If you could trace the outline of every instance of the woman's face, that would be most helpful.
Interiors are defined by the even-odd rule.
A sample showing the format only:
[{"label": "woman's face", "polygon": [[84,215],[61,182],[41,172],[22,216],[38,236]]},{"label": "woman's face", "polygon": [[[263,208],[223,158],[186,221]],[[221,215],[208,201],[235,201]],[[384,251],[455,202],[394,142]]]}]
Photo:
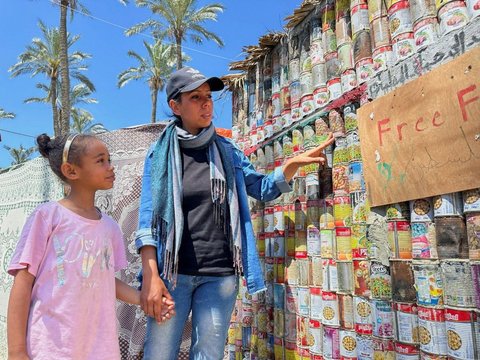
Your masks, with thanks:
[{"label": "woman's face", "polygon": [[204,83],[195,90],[181,94],[180,101],[170,100],[169,104],[174,114],[180,116],[182,120],[182,125],[185,130],[194,135],[196,135],[201,129],[209,126],[212,120],[213,112],[213,103],[209,83]]}]

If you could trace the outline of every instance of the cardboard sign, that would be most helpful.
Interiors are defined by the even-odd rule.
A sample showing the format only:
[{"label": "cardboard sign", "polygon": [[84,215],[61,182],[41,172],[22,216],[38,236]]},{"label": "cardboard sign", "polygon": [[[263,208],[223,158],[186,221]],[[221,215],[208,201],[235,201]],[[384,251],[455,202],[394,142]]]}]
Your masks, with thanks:
[{"label": "cardboard sign", "polygon": [[368,196],[372,206],[377,206],[480,187],[480,48],[477,47],[454,60],[372,102],[361,107],[358,112],[362,155]]}]

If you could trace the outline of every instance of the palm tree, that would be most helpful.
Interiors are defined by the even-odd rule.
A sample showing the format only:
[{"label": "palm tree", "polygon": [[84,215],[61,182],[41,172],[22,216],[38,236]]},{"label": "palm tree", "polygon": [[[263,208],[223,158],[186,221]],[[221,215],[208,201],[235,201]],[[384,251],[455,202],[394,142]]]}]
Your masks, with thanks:
[{"label": "palm tree", "polygon": [[204,40],[212,40],[221,47],[224,45],[222,40],[215,34],[209,31],[203,26],[204,22],[211,20],[216,21],[218,13],[223,12],[224,6],[218,3],[211,4],[199,7],[197,0],[135,0],[138,7],[148,7],[152,13],[156,14],[160,17],[160,21],[150,19],[133,26],[124,33],[128,36],[140,33],[147,29],[151,29],[153,34],[156,39],[164,39],[166,38],[176,45],[175,51],[177,60],[177,69],[181,68],[183,63],[182,54],[182,43],[188,38],[195,43],[201,44]]},{"label": "palm tree", "polygon": [[[95,89],[88,85],[84,83],[78,83],[73,87],[69,93],[69,95],[71,106],[70,110],[73,117],[73,112],[80,112],[85,113],[93,119],[93,116],[87,111],[83,109],[76,107],[77,104],[95,104],[99,102],[95,99],[90,97],[92,93]],[[50,88],[47,85],[39,83],[36,87],[42,90],[47,94],[43,97],[34,97],[24,100],[25,103],[49,103],[51,94]],[[57,117],[60,120],[63,109],[60,98],[58,93],[58,89],[61,85],[57,87],[57,108],[58,112]],[[61,84],[60,80],[58,83]],[[69,131],[71,130],[69,127]]]},{"label": "palm tree", "polygon": [[71,114],[72,119],[70,127],[70,132],[81,133],[93,133],[97,134],[109,131],[100,123],[93,123],[93,116],[89,112],[82,109],[72,109]]},{"label": "palm tree", "polygon": [[171,54],[172,46],[163,44],[159,40],[154,44],[149,44],[144,41],[144,45],[148,56],[144,58],[134,51],[130,50],[127,54],[138,61],[138,66],[129,68],[118,75],[118,87],[120,88],[124,86],[132,80],[144,80],[148,83],[150,91],[152,104],[151,117],[151,122],[156,123],[156,116],[158,92],[163,90],[167,77],[171,74],[174,69],[174,60],[172,60]]},{"label": "palm tree", "polygon": [[[39,27],[43,35],[43,39],[37,38],[32,39],[32,44],[27,46],[25,52],[19,55],[18,62],[9,68],[12,77],[25,74],[31,74],[31,78],[41,73],[49,79],[49,85],[41,84],[37,84],[37,87],[46,91],[48,88],[48,99],[52,107],[54,134],[57,136],[69,130],[63,128],[59,116],[59,111],[57,102],[58,92],[60,65],[60,34],[58,28],[47,28],[43,22],[39,21]],[[82,52],[77,51],[72,53],[68,57],[68,61],[70,65],[72,78],[73,77],[83,83],[93,91],[94,87],[90,80],[80,72],[87,70],[88,67],[82,62],[91,56]],[[69,48],[78,41],[79,35],[73,36],[68,35],[67,40],[67,47]]]},{"label": "palm tree", "polygon": [[9,153],[13,160],[10,165],[15,165],[20,164],[29,160],[31,154],[35,152],[36,151],[36,147],[35,146],[28,148],[24,148],[21,144],[19,148],[13,148],[6,145],[4,145],[4,147]]},{"label": "palm tree", "polygon": [[[88,10],[77,0],[55,0],[60,7],[60,59],[62,83],[61,93],[62,103],[64,106],[64,111],[62,112],[61,123],[63,132],[68,132],[70,125],[69,123],[70,119],[70,100],[69,96],[70,86],[70,66],[68,52],[68,47],[67,14],[69,8],[72,18],[75,11],[78,11],[84,14],[89,14]],[[126,5],[129,0],[119,0],[122,4]]]},{"label": "palm tree", "polygon": [[10,112],[6,112],[3,108],[0,108],[0,118],[9,119],[11,119],[15,118],[16,115],[15,114]]}]

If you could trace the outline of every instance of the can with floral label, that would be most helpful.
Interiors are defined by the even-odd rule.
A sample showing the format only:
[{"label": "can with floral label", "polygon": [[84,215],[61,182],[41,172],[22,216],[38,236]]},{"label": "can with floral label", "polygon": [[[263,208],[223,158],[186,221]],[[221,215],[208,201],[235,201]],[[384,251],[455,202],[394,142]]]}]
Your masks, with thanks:
[{"label": "can with floral label", "polygon": [[420,20],[414,24],[414,32],[415,44],[418,50],[434,43],[438,38],[438,22],[436,17],[425,18]]},{"label": "can with floral label", "polygon": [[392,46],[385,46],[377,48],[373,51],[372,59],[373,57],[373,69],[374,73],[376,73],[385,70],[393,61],[393,51]]},{"label": "can with floral label", "polygon": [[329,101],[329,94],[328,90],[326,86],[320,86],[315,89],[313,93],[314,99],[314,105],[315,109],[319,109],[324,107]]},{"label": "can with floral label", "polygon": [[438,258],[435,227],[435,223],[431,222],[411,222],[412,246],[412,257],[415,259],[434,259]]},{"label": "can with floral label", "polygon": [[327,326],[323,326],[323,356],[327,359],[340,359],[340,333],[339,329]]},{"label": "can with floral label", "polygon": [[373,335],[377,337],[386,338],[393,338],[394,334],[394,318],[392,309],[391,305],[389,301],[381,300],[372,300],[371,302],[373,313],[372,312],[373,322]]},{"label": "can with floral label", "polygon": [[444,35],[452,31],[460,28],[466,25],[469,19],[469,15],[467,9],[465,1],[452,1],[447,3],[440,8],[438,12],[438,16],[440,24],[440,34]]},{"label": "can with floral label", "polygon": [[373,58],[372,57],[368,57],[361,60],[355,63],[355,68],[357,76],[357,80],[358,84],[362,84],[371,79],[375,73],[374,68]]},{"label": "can with floral label", "polygon": [[415,40],[413,31],[407,32],[400,34],[392,39],[393,45],[393,51],[395,55],[397,60],[402,60],[410,56],[415,53],[416,46],[415,45]]}]

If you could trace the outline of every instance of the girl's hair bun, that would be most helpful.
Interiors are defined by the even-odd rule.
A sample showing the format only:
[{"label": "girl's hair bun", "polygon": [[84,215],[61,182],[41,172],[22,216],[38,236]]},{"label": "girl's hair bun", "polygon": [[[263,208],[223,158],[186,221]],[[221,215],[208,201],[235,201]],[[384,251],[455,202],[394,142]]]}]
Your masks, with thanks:
[{"label": "girl's hair bun", "polygon": [[50,152],[54,147],[52,143],[52,140],[46,133],[39,135],[36,140],[38,147],[38,149],[40,153],[43,157],[48,158]]}]

